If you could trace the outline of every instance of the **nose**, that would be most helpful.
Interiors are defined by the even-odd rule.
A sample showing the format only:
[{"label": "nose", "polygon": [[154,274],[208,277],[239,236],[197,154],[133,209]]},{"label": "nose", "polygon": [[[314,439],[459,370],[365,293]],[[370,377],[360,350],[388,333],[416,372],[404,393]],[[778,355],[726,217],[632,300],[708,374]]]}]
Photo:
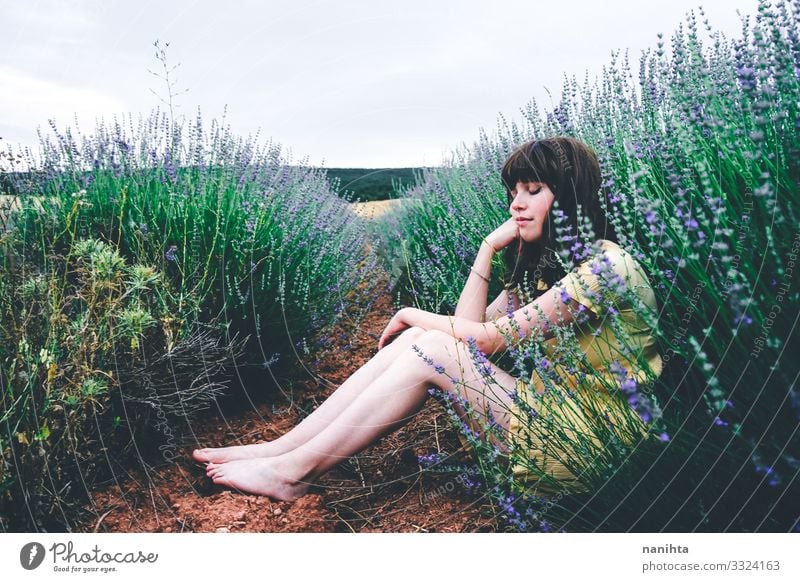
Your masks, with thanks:
[{"label": "nose", "polygon": [[525,207],[523,201],[524,197],[519,195],[523,192],[523,188],[519,182],[515,189],[512,193],[512,199],[511,206],[512,210],[519,211]]}]

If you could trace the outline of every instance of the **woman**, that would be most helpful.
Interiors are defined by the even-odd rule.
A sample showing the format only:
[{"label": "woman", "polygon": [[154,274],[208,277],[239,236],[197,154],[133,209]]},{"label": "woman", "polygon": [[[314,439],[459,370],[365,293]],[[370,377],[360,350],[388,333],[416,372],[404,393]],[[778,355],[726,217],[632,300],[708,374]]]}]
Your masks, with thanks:
[{"label": "woman", "polygon": [[[294,500],[305,494],[311,484],[333,467],[405,424],[422,408],[433,385],[468,402],[480,418],[469,419],[463,407],[456,405],[457,412],[473,426],[491,420],[505,437],[486,436],[501,454],[512,456],[515,475],[523,482],[531,478],[530,461],[544,467],[555,479],[576,479],[561,463],[542,454],[546,446],[527,432],[523,402],[533,407],[527,382],[521,382],[491,363],[476,363],[467,346],[470,337],[485,355],[500,352],[522,335],[536,334],[548,351],[554,345],[554,327],[575,323],[589,362],[614,382],[623,380],[618,368],[610,368],[596,340],[619,344],[611,327],[605,320],[600,299],[602,271],[590,265],[588,250],[603,251],[606,264],[639,295],[643,302],[655,309],[655,297],[637,263],[618,246],[599,203],[600,171],[596,156],[587,146],[572,138],[559,137],[524,143],[506,160],[500,176],[508,191],[511,217],[483,240],[453,317],[410,308],[401,309],[390,321],[379,340],[378,352],[294,429],[272,442],[194,451],[193,458],[207,464],[207,474],[215,483],[282,500]],[[649,328],[621,301],[617,305],[640,349],[637,359],[650,364],[651,370],[631,364],[623,368],[639,381],[660,373],[660,360]],[[486,308],[492,256],[504,247],[512,278],[497,298]],[[591,223],[594,231],[602,236],[592,248],[558,243],[553,222],[557,219],[576,240],[579,224]],[[577,269],[566,274],[555,254],[563,245],[582,260]],[[520,308],[525,279],[534,283],[534,300]],[[536,373],[530,383],[540,393],[545,387]],[[571,426],[580,428],[584,417],[572,415]],[[488,365],[493,381],[489,386],[484,379]],[[564,374],[563,384],[573,386],[575,381]]]}]

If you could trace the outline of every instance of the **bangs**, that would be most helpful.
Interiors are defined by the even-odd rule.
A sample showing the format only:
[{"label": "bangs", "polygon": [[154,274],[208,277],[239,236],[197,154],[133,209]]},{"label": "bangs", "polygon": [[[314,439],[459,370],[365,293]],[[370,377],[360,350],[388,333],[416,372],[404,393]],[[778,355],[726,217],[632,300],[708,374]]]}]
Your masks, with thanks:
[{"label": "bangs", "polygon": [[538,142],[531,145],[523,146],[512,153],[506,161],[501,171],[501,179],[508,192],[513,192],[518,182],[538,182],[552,184],[551,177],[551,166],[548,162],[547,155]]}]

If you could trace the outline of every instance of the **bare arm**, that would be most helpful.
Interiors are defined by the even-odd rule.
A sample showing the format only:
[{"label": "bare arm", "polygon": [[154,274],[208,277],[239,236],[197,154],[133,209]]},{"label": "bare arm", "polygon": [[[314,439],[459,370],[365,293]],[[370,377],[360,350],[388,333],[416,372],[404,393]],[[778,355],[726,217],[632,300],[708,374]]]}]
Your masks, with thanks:
[{"label": "bare arm", "polygon": [[[498,352],[503,352],[508,348],[505,335],[509,335],[512,341],[517,341],[521,335],[530,336],[535,330],[539,339],[544,342],[554,336],[554,327],[572,324],[575,318],[574,314],[581,312],[581,304],[571,297],[565,303],[559,289],[552,288],[532,302],[513,312],[510,318],[507,314],[491,322],[478,322],[453,316],[440,315],[413,308],[404,308],[397,312],[395,318],[401,323],[400,329],[415,326],[427,330],[439,330],[465,342],[471,337],[475,339],[477,347],[485,354],[490,356]],[[509,324],[513,318],[516,326]],[[588,319],[592,316],[582,315]]]},{"label": "bare arm", "polygon": [[487,243],[482,242],[472,268],[469,273],[467,281],[458,301],[454,316],[466,320],[481,322],[485,316],[487,304],[488,287],[489,283],[481,275],[489,279],[491,270],[491,262],[494,252]]},{"label": "bare arm", "polygon": [[509,301],[509,296],[511,301],[510,306],[512,311],[516,311],[520,306],[520,301],[515,292],[504,289],[497,297],[487,308],[485,313],[484,322],[494,321],[508,313]]},{"label": "bare arm", "polygon": [[[482,323],[488,320],[491,314],[487,309],[487,299],[491,265],[494,254],[519,238],[519,227],[514,218],[510,217],[482,240],[478,252],[464,288],[459,299],[454,316],[462,320]],[[492,305],[505,311],[507,304],[507,296],[501,293],[502,299],[498,297]]]}]

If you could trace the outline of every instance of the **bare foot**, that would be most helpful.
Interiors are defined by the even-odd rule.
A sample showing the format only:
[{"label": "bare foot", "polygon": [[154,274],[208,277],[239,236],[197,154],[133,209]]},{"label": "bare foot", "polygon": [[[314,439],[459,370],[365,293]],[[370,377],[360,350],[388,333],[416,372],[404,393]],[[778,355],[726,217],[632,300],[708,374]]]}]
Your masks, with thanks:
[{"label": "bare foot", "polygon": [[252,459],[266,457],[274,456],[278,453],[273,450],[269,442],[249,445],[198,449],[193,451],[192,455],[194,459],[200,462],[215,463],[223,463],[236,460]]},{"label": "bare foot", "polygon": [[253,459],[231,461],[220,464],[210,463],[207,467],[207,474],[215,484],[227,486],[248,493],[267,496],[277,500],[292,501],[304,496],[312,483],[306,482],[301,482],[289,475],[284,464],[277,458],[257,458]]}]

